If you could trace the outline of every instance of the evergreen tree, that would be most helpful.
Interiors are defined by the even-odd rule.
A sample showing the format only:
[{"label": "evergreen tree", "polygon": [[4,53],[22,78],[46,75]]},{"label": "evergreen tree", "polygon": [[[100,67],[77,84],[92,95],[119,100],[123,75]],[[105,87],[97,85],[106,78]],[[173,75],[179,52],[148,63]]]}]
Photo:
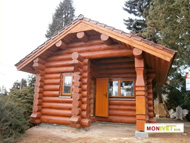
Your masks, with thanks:
[{"label": "evergreen tree", "polygon": [[134,33],[139,33],[139,34],[143,32],[143,31],[147,26],[145,22],[145,18],[148,13],[147,12],[149,8],[151,3],[152,3],[152,0],[130,0],[126,1],[123,9],[134,17],[135,18],[132,18],[124,19],[124,23],[127,27],[127,29]]},{"label": "evergreen tree", "polygon": [[[178,53],[176,57],[173,65],[169,75],[170,84],[165,85],[165,86],[164,90],[168,92],[168,94],[173,93],[177,93],[179,94],[174,94],[167,100],[171,103],[175,103],[175,98],[172,96],[178,96],[185,99],[184,102],[187,106],[189,104],[188,108],[190,109],[190,95],[189,93],[185,91],[185,74],[188,69],[190,66],[190,57],[189,59],[190,51],[190,25],[189,27],[190,19],[190,4],[189,0],[154,0],[154,2],[150,7],[148,16],[146,18],[147,30],[143,33],[145,37],[154,37],[157,41],[159,43],[166,46],[168,48],[173,49],[178,51]],[[181,101],[183,100],[179,100],[177,101]]]},{"label": "evergreen tree", "polygon": [[46,38],[49,38],[61,29],[72,21],[73,21],[74,17],[74,14],[75,10],[72,4],[72,0],[63,0],[59,5],[56,10],[52,18],[52,22],[53,23],[49,24],[49,30],[48,28],[46,35],[45,33]]}]

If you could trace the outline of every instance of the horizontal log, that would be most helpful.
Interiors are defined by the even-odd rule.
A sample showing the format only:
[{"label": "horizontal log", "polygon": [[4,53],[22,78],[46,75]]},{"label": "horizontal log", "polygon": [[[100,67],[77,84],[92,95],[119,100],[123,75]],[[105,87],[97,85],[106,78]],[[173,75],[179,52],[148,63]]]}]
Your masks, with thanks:
[{"label": "horizontal log", "polygon": [[119,73],[115,74],[116,73],[112,74],[99,74],[98,77],[101,78],[105,78],[103,77],[108,78],[135,78],[136,76],[136,74],[134,73],[118,74]]},{"label": "horizontal log", "polygon": [[80,123],[82,127],[89,127],[91,125],[91,121],[88,119],[82,119]]},{"label": "horizontal log", "polygon": [[109,105],[109,110],[121,110],[132,111],[136,111],[136,107],[134,106],[130,106],[116,105]]},{"label": "horizontal log", "polygon": [[39,119],[41,116],[41,112],[34,112],[36,113],[32,113],[30,116],[31,119]]},{"label": "horizontal log", "polygon": [[47,108],[56,109],[65,109],[65,110],[69,109],[67,110],[72,109],[72,104],[68,104],[64,103],[65,104],[61,103],[50,103],[46,102],[45,104],[43,101],[42,106],[43,108]]},{"label": "horizontal log", "polygon": [[136,105],[136,101],[134,100],[130,101],[132,100],[120,101],[122,100],[109,100],[109,105],[128,105],[135,106]]},{"label": "horizontal log", "polygon": [[38,82],[42,82],[44,80],[44,76],[40,76],[38,73],[36,76],[36,84]]},{"label": "horizontal log", "polygon": [[50,67],[52,68],[47,68],[45,69],[45,73],[56,73],[69,72],[73,72],[75,68],[73,67]]},{"label": "horizontal log", "polygon": [[82,91],[82,97],[87,97],[89,93],[87,92],[89,91]]},{"label": "horizontal log", "polygon": [[88,87],[88,85],[87,84],[83,84],[82,87],[82,91],[86,91]]},{"label": "horizontal log", "polygon": [[132,63],[130,62],[134,63],[134,57],[132,56],[129,58],[123,57],[117,58],[113,58],[101,59],[97,59],[96,62],[97,65],[103,64],[107,64],[122,63]]},{"label": "horizontal log", "polygon": [[153,100],[148,100],[148,104],[149,106],[153,106],[154,105]]},{"label": "horizontal log", "polygon": [[109,116],[108,118],[104,118],[96,117],[97,121],[110,122],[127,123],[134,123],[135,125],[136,121],[136,117],[128,117],[114,116]]},{"label": "horizontal log", "polygon": [[83,65],[88,65],[89,63],[89,59],[84,59],[83,61]]},{"label": "horizontal log", "polygon": [[41,70],[42,72],[45,68],[45,66],[39,63],[34,63],[33,66],[35,70],[40,71]]},{"label": "horizontal log", "polygon": [[81,106],[81,102],[76,100],[72,100],[74,101],[72,103],[73,107],[79,108]]},{"label": "horizontal log", "polygon": [[142,56],[143,51],[139,49],[135,48],[134,47],[133,52],[134,56],[139,59],[143,57]]},{"label": "horizontal log", "polygon": [[81,62],[82,61],[85,59],[77,52],[73,52],[71,55],[71,56],[73,60],[77,60]]},{"label": "horizontal log", "polygon": [[56,46],[57,47],[61,49],[63,49],[67,48],[67,46],[64,42],[60,40],[61,41],[59,41],[55,44]]},{"label": "horizontal log", "polygon": [[148,111],[151,112],[152,111],[153,112],[154,111],[154,107],[152,106],[148,106]]},{"label": "horizontal log", "polygon": [[43,91],[43,96],[48,97],[52,97],[59,96],[59,91]]},{"label": "horizontal log", "polygon": [[71,115],[71,110],[61,110],[51,109],[43,108],[41,111],[42,115],[58,116],[60,116],[71,117],[72,113]]},{"label": "horizontal log", "polygon": [[73,52],[83,53],[84,52],[90,52],[101,51],[108,50],[112,50],[125,49],[121,47],[123,46],[118,45],[114,45],[110,46],[103,43],[103,44],[96,45],[86,46],[75,48],[71,47],[73,48],[68,48],[68,49],[62,52],[58,53],[59,54],[69,54]]},{"label": "horizontal log", "polygon": [[91,78],[90,72],[89,71],[87,72],[82,72],[82,76],[81,74],[82,78]]},{"label": "horizontal log", "polygon": [[41,117],[41,122],[48,123],[58,124],[62,124],[69,125],[70,123],[70,117],[63,117],[49,116],[44,115],[42,116]]},{"label": "horizontal log", "polygon": [[[90,41],[86,42],[88,43],[80,42],[72,43],[68,43],[67,46],[68,47],[65,51],[72,49],[76,49],[77,50],[71,51],[72,52],[81,52],[79,51],[77,49],[77,48],[86,47],[84,48],[89,48],[90,47],[91,49],[91,46],[95,46],[104,44],[105,43],[100,40],[92,40]],[[54,54],[62,54],[65,52],[63,51],[59,51],[61,52],[57,52]]]},{"label": "horizontal log", "polygon": [[73,78],[76,82],[77,81],[81,80],[81,76],[79,72],[73,74]]},{"label": "horizontal log", "polygon": [[87,97],[83,97],[81,101],[83,103],[81,104],[86,104],[87,102]]},{"label": "horizontal log", "polygon": [[78,87],[74,87],[72,90],[73,93],[81,93],[82,91],[82,89]]},{"label": "horizontal log", "polygon": [[81,117],[84,118],[89,118],[90,116],[89,112],[85,111],[82,111],[81,113]]},{"label": "horizontal log", "polygon": [[113,42],[110,37],[104,34],[101,34],[100,39],[108,45],[114,44],[113,43]]},{"label": "horizontal log", "polygon": [[148,94],[147,96],[148,100],[153,100],[153,95],[152,94]]},{"label": "horizontal log", "polygon": [[63,60],[59,61],[54,61],[48,62],[44,65],[47,67],[59,67],[62,66],[60,67],[68,66],[66,67],[70,66],[74,65],[73,64],[72,60]]},{"label": "horizontal log", "polygon": [[81,107],[82,110],[85,111],[87,110],[88,106],[87,104],[82,104]]},{"label": "horizontal log", "polygon": [[45,74],[44,77],[46,79],[60,79],[61,74],[60,73],[58,74]]},{"label": "horizontal log", "polygon": [[73,116],[77,116],[81,113],[81,109],[79,108],[73,107],[71,112]]},{"label": "horizontal log", "polygon": [[47,102],[58,103],[72,103],[73,99],[71,98],[67,98],[53,97],[43,97],[42,100],[43,102]]},{"label": "horizontal log", "polygon": [[136,112],[134,111],[123,111],[113,110],[109,110],[109,115],[121,116],[130,117],[136,117]]},{"label": "horizontal log", "polygon": [[30,122],[33,123],[37,124],[41,123],[41,120],[39,119],[30,119]]},{"label": "horizontal log", "polygon": [[135,68],[134,63],[132,62],[130,63],[116,63],[112,64],[114,63],[108,64],[103,64],[97,65],[98,69],[103,70],[104,69],[108,69],[121,68]]},{"label": "horizontal log", "polygon": [[42,93],[35,93],[34,96],[34,98],[41,99],[43,97]]},{"label": "horizontal log", "polygon": [[42,100],[41,99],[37,99],[38,100],[34,100],[36,101],[32,103],[35,105],[41,105],[42,104]]},{"label": "horizontal log", "polygon": [[59,91],[60,85],[44,85],[43,89],[49,91]]},{"label": "horizontal log", "polygon": [[35,86],[35,88],[43,87],[44,83],[45,82],[40,81],[42,82],[39,81],[36,81]]},{"label": "horizontal log", "polygon": [[154,112],[148,112],[148,114],[149,118],[153,118],[154,116]]},{"label": "horizontal log", "polygon": [[78,101],[80,101],[82,97],[83,96],[79,93],[73,93],[72,96],[73,100]]},{"label": "horizontal log", "polygon": [[47,57],[47,62],[57,61],[66,60],[72,60],[71,55],[72,54],[65,54],[67,55],[63,54],[65,55],[55,55],[48,58]]},{"label": "horizontal log", "polygon": [[86,33],[84,32],[78,32],[76,35],[78,39],[79,39],[84,42],[88,42],[88,37]]},{"label": "horizontal log", "polygon": [[46,85],[50,85],[48,84],[55,85],[53,84],[57,85],[60,85],[60,79],[44,79],[44,84]]},{"label": "horizontal log", "polygon": [[32,62],[37,63],[43,64],[42,65],[46,63],[47,62],[43,59],[38,57],[39,58],[37,58]]},{"label": "horizontal log", "polygon": [[94,59],[99,58],[114,57],[130,56],[132,56],[132,50],[122,49],[124,50],[109,50],[94,52],[89,52],[81,53],[80,55],[84,57],[85,58],[90,58]]},{"label": "horizontal log", "polygon": [[117,73],[121,74],[122,73],[127,73],[125,74],[130,73],[135,73],[136,75],[136,73],[135,69],[128,69],[130,68],[126,69],[118,69],[112,68],[114,69],[99,70],[98,69],[98,74],[104,74]]},{"label": "horizontal log", "polygon": [[34,114],[36,112],[40,112],[42,110],[42,106],[40,105],[35,105],[35,104],[34,102],[33,109]]},{"label": "horizontal log", "polygon": [[43,88],[39,87],[36,87],[34,91],[36,93],[34,94],[39,94],[43,92]]},{"label": "horizontal log", "polygon": [[79,116],[72,116],[70,120],[71,123],[75,123],[75,124],[80,122],[81,121],[81,117]]},{"label": "horizontal log", "polygon": [[90,70],[90,68],[87,64],[85,67],[84,65],[82,69],[83,71],[84,72],[89,72]]},{"label": "horizontal log", "polygon": [[72,63],[73,61],[73,66],[81,69],[83,68],[83,63],[77,60],[73,60]]}]

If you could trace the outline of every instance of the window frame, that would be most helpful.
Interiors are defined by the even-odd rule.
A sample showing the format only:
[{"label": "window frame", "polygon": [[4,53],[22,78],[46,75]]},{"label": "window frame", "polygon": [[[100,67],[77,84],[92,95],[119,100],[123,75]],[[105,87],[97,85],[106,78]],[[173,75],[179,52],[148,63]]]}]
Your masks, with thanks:
[{"label": "window frame", "polygon": [[[61,77],[60,88],[60,96],[72,96],[72,90],[73,86],[72,88],[73,82],[73,74],[71,73],[62,73],[60,79]],[[70,93],[64,93],[64,80],[66,76],[70,76],[71,78],[71,86]]]},{"label": "window frame", "polygon": [[[117,78],[113,79],[109,79],[108,82],[113,81],[118,81],[118,96],[108,96],[111,98],[134,98],[135,96],[135,79],[133,79],[119,78],[115,79]],[[121,96],[121,81],[133,81],[133,96]]]}]

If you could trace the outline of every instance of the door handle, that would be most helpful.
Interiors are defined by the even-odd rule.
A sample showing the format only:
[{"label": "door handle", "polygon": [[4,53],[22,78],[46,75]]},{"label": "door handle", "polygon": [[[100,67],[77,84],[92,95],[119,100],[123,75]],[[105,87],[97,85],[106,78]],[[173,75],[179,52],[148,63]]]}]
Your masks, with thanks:
[{"label": "door handle", "polygon": [[107,93],[103,94],[106,96],[107,99]]}]

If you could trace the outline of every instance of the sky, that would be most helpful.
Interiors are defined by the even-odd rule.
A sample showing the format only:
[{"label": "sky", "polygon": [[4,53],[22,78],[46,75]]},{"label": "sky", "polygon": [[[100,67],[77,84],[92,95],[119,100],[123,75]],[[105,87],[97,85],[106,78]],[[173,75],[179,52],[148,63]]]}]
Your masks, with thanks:
[{"label": "sky", "polygon": [[[17,80],[21,81],[21,78],[27,78],[29,74],[21,71],[17,71],[16,67],[14,65],[36,48],[44,42],[46,41],[45,34],[48,28],[48,24],[52,23],[52,16],[61,0],[14,0],[0,0],[0,87],[5,86],[8,90],[12,87],[13,83]],[[84,16],[98,21],[122,30],[127,31],[126,27],[123,23],[123,19],[127,19],[129,16],[122,8],[126,0],[73,0],[73,5],[75,9],[75,15],[83,14]]]}]

